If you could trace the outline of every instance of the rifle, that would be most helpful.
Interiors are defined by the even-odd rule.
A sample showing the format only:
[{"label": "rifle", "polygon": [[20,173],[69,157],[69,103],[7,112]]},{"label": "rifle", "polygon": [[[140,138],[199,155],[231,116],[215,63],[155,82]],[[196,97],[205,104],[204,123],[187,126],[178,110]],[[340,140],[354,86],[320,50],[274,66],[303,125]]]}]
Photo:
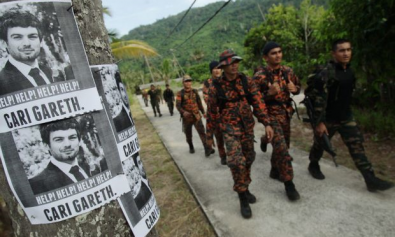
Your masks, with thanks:
[{"label": "rifle", "polygon": [[[337,168],[339,166],[338,165],[336,161],[336,153],[335,153],[331,144],[328,136],[324,133],[321,137],[319,137],[315,135],[314,136],[315,141],[320,144],[323,149],[331,155],[334,163]],[[305,96],[304,100],[299,103],[303,103],[305,105],[307,112],[308,118],[303,118],[303,122],[308,122],[310,123],[312,127],[314,132],[315,132],[316,125],[315,127],[316,122],[313,115],[314,108],[312,104],[311,99],[307,96]]]}]

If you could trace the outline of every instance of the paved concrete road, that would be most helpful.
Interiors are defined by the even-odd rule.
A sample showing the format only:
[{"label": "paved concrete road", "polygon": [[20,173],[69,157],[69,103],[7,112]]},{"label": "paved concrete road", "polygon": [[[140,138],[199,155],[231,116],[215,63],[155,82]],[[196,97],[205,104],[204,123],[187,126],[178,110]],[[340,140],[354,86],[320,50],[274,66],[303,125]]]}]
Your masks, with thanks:
[{"label": "paved concrete road", "polygon": [[[357,172],[344,167],[335,168],[333,163],[325,160],[321,162],[322,171],[327,176],[324,181],[314,180],[307,171],[308,159],[308,153],[295,149],[291,149],[291,154],[294,159],[295,184],[301,195],[301,199],[294,203],[287,200],[284,189],[283,184],[278,181],[269,178],[270,158],[271,151],[263,154],[259,149],[259,143],[254,144],[257,154],[252,171],[252,183],[249,190],[257,196],[257,202],[251,205],[253,213],[253,218],[246,220],[241,217],[238,196],[232,189],[233,183],[229,169],[225,166],[220,165],[220,159],[217,152],[208,158],[204,157],[204,149],[195,130],[194,134],[195,154],[190,154],[184,135],[181,131],[181,123],[177,111],[174,116],[170,116],[167,107],[162,103],[161,108],[163,117],[153,117],[152,107],[145,107],[139,95],[140,105],[156,129],[169,152],[185,177],[199,202],[219,236],[230,237],[283,237],[294,236],[309,237],[340,236],[359,237],[363,236],[370,237],[395,237],[395,189],[377,193],[368,192],[361,175]],[[256,124],[255,134],[258,139],[263,131],[263,124]]]}]

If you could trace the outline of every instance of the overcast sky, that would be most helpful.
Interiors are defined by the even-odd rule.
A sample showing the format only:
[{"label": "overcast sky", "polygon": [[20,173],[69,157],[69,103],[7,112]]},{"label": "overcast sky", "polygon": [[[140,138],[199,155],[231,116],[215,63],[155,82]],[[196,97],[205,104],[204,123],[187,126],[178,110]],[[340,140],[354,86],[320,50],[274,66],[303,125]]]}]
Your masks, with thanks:
[{"label": "overcast sky", "polygon": [[[154,23],[157,20],[173,15],[177,14],[188,9],[193,2],[193,0],[102,0],[103,7],[108,7],[113,17],[106,16],[104,18],[107,29],[116,29],[120,36],[127,34],[130,30],[142,25],[146,25]],[[194,7],[201,7],[213,2],[222,1],[220,0],[196,0]]]}]

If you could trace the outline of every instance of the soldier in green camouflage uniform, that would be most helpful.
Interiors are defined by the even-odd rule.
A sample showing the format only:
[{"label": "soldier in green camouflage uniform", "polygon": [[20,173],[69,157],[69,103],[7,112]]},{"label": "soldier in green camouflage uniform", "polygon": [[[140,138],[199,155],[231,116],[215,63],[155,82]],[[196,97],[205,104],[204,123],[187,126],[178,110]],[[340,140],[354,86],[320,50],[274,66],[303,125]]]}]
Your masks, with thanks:
[{"label": "soldier in green camouflage uniform", "polygon": [[318,141],[322,134],[326,133],[330,139],[335,133],[339,132],[343,141],[347,146],[356,166],[362,174],[365,180],[368,190],[372,192],[379,190],[385,190],[391,188],[393,184],[376,177],[373,171],[372,165],[366,157],[363,144],[364,139],[353,117],[351,106],[352,94],[355,87],[355,76],[349,65],[352,54],[351,42],[342,38],[334,42],[332,46],[332,56],[334,60],[330,62],[327,66],[309,77],[308,82],[308,87],[305,91],[306,96],[311,98],[314,109],[314,116],[316,123],[315,136],[314,143],[309,155],[310,163],[308,169],[311,175],[315,178],[321,180],[325,178],[318,163],[323,154],[323,149]]},{"label": "soldier in green camouflage uniform", "polygon": [[156,86],[152,85],[151,84],[150,89],[148,92],[149,97],[150,95],[150,100],[152,108],[153,108],[155,118],[156,117],[158,112],[160,118],[161,117],[162,117],[160,110],[159,102],[160,98],[158,93],[160,92],[154,87]]}]

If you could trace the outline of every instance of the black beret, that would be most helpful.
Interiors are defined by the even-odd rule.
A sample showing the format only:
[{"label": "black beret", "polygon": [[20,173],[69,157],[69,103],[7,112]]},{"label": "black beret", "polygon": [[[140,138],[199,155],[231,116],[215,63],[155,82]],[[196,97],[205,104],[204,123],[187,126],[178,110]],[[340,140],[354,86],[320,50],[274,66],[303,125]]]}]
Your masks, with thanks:
[{"label": "black beret", "polygon": [[212,73],[212,70],[216,68],[219,64],[219,62],[217,61],[211,61],[209,65],[210,73]]},{"label": "black beret", "polygon": [[280,45],[275,42],[271,41],[270,41],[268,42],[267,42],[262,50],[262,54],[265,55],[267,55],[272,49],[281,47]]}]

